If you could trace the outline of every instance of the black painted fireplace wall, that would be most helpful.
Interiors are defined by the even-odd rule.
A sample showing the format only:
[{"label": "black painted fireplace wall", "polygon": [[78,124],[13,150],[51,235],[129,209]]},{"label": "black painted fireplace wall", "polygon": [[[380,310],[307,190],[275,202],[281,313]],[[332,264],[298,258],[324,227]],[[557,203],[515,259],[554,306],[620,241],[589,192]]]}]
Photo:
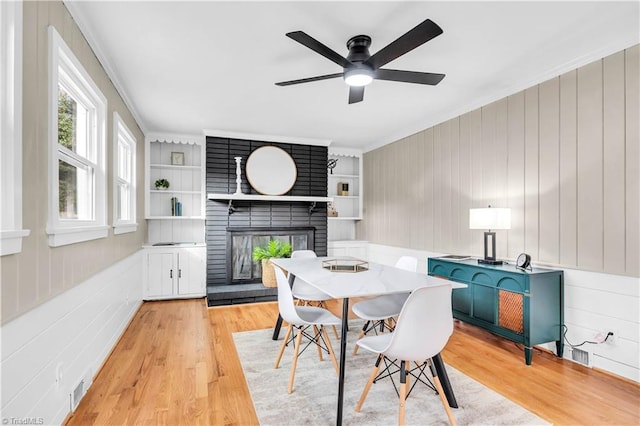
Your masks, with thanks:
[{"label": "black painted fireplace wall", "polygon": [[[325,256],[327,252],[327,220],[325,203],[318,203],[317,207],[310,215],[308,202],[233,201],[234,212],[229,214],[227,201],[207,200],[206,213],[207,271],[207,286],[224,286],[230,284],[227,268],[227,230],[231,227],[315,227],[314,241],[316,253],[320,256]],[[244,166],[248,157],[252,151],[261,146],[268,145],[276,146],[285,150],[291,155],[297,165],[297,180],[288,195],[327,197],[327,164],[328,154],[327,147],[233,139],[216,137],[206,137],[206,193],[234,193],[236,189],[236,163],[234,157],[242,156],[242,192],[246,194],[257,194],[247,182]]]}]

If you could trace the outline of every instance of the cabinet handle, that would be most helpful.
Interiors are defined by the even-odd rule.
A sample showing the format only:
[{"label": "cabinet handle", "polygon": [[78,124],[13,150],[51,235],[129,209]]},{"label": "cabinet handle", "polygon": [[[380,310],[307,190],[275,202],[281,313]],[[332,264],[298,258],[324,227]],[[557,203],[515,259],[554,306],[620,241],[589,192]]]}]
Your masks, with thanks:
[{"label": "cabinet handle", "polygon": [[173,271],[174,270],[170,269],[170,278],[173,278]]},{"label": "cabinet handle", "polygon": [[181,269],[178,269],[178,278],[181,278]]}]

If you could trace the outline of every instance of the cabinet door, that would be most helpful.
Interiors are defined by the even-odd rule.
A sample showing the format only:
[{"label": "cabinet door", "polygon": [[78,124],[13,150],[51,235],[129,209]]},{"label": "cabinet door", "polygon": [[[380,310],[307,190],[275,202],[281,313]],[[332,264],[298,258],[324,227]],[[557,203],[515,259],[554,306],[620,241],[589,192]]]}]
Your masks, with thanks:
[{"label": "cabinet door", "polygon": [[149,297],[154,297],[169,296],[173,295],[173,284],[176,278],[177,269],[175,263],[175,255],[172,253],[147,253],[147,270],[146,295]]},{"label": "cabinet door", "polygon": [[192,249],[183,249],[179,251],[178,258],[178,277],[179,275],[177,294],[182,295],[205,295],[205,272],[206,268],[205,263],[206,249],[202,248],[194,248]]}]

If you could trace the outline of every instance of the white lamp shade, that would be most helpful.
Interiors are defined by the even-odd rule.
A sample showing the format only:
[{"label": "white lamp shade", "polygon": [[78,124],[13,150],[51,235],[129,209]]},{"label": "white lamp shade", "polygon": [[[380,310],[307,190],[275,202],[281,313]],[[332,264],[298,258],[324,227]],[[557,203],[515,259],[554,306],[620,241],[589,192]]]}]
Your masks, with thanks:
[{"label": "white lamp shade", "polygon": [[469,210],[469,229],[475,229],[496,230],[503,229],[510,229],[511,225],[511,210],[508,208],[477,208]]}]

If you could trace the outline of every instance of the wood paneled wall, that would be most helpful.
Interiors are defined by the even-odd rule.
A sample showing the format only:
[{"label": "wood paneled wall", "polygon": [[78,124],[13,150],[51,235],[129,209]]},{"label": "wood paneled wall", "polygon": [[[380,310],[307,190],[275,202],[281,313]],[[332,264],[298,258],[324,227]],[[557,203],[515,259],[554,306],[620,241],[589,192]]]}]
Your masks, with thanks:
[{"label": "wood paneled wall", "polygon": [[[146,234],[146,224],[144,218],[144,135],[112,82],[63,3],[59,1],[24,1],[23,6],[23,111],[23,228],[31,230],[30,235],[23,240],[22,253],[0,257],[1,308],[3,324],[85,281],[100,271],[138,251],[144,242]],[[107,186],[107,224],[113,224],[113,114],[116,110],[137,139],[137,157],[136,172],[138,189],[136,211],[138,227],[137,232],[115,235],[110,230],[109,237],[55,248],[49,247],[46,231],[48,208],[48,104],[48,41],[47,30],[49,25],[53,25],[107,99],[106,148]]]},{"label": "wood paneled wall", "polygon": [[528,252],[535,261],[546,264],[632,276],[640,276],[640,185],[640,49],[637,45],[373,151],[364,154],[364,218],[357,226],[357,237],[374,243],[447,253],[482,255],[482,231],[468,230],[468,208],[492,206],[512,208],[512,229],[497,232],[498,257],[513,259],[521,252]]}]

